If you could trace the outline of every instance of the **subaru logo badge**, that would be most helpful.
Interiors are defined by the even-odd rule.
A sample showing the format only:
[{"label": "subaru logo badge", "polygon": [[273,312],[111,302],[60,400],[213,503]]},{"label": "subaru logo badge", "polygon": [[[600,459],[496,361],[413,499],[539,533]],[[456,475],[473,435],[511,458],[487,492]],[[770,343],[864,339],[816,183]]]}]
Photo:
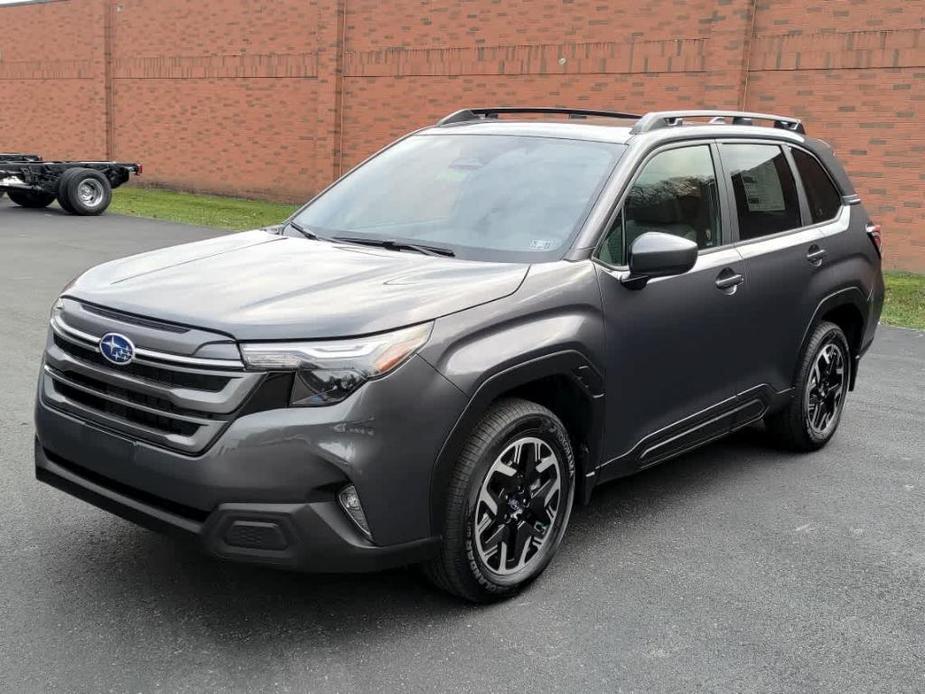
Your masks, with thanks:
[{"label": "subaru logo badge", "polygon": [[133,360],[135,352],[135,347],[131,340],[121,334],[115,333],[108,333],[100,339],[99,345],[100,351],[104,358],[110,362],[117,365],[124,365],[128,364]]}]

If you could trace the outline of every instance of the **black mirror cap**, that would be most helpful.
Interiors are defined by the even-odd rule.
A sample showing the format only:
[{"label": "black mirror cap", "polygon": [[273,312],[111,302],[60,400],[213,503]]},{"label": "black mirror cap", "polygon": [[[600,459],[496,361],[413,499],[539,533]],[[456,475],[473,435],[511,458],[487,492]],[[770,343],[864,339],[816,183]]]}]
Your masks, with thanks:
[{"label": "black mirror cap", "polygon": [[696,243],[679,236],[658,232],[646,232],[637,237],[630,246],[628,261],[630,273],[623,283],[632,288],[642,288],[649,279],[682,274],[690,270],[696,262],[698,254],[698,247]]}]

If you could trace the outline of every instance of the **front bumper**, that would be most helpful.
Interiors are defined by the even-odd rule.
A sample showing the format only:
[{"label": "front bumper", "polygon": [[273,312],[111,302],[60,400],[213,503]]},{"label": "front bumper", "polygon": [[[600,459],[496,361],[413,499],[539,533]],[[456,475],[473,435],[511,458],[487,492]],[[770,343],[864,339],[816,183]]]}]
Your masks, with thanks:
[{"label": "front bumper", "polygon": [[[222,558],[321,572],[366,571],[422,561],[430,556],[439,540],[431,535],[430,483],[435,459],[466,401],[462,393],[420,358],[414,357],[386,378],[367,384],[341,404],[320,408],[286,408],[246,414],[234,420],[209,449],[195,456],[153,445],[101,427],[57,409],[42,397],[42,380],[36,406],[36,478],[145,527],[192,540],[208,552]],[[335,495],[347,483],[355,484],[372,532],[372,542],[362,535],[340,508]]]},{"label": "front bumper", "polygon": [[357,533],[335,502],[327,501],[282,504],[260,503],[222,503],[206,516],[190,513],[180,507],[111,483],[45,451],[36,439],[35,458],[37,479],[96,506],[142,526],[198,545],[202,550],[219,558],[307,571],[336,572],[354,572],[373,571],[424,561],[432,555],[438,543],[438,538],[428,538],[384,547],[373,544]]}]

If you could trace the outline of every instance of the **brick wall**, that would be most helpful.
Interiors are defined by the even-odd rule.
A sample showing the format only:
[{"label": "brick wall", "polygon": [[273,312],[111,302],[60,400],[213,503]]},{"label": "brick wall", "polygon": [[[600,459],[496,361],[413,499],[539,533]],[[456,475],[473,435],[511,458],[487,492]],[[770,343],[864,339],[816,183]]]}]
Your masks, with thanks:
[{"label": "brick wall", "polygon": [[830,141],[846,164],[870,211],[884,224],[889,266],[925,271],[925,139],[917,122],[925,113],[925,0],[649,0],[94,0],[63,0],[0,8],[0,149],[35,150],[53,157],[111,157],[144,161],[146,181],[189,189],[300,200],[396,136],[467,104],[577,105],[630,110],[683,107],[735,107],[799,114],[811,132]]},{"label": "brick wall", "polygon": [[105,5],[100,2],[63,2],[32,5],[0,6],[0,151],[31,151],[36,148],[53,151],[56,157],[78,157],[89,151],[94,158],[106,153],[105,40]]}]

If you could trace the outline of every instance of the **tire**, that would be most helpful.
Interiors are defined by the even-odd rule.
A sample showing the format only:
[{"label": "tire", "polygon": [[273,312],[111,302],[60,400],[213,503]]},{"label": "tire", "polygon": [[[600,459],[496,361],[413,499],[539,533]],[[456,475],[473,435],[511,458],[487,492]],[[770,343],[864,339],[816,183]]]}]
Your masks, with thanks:
[{"label": "tire", "polygon": [[67,192],[68,182],[70,178],[74,173],[79,171],[79,169],[67,169],[59,178],[58,184],[57,199],[60,207],[69,214],[77,214],[68,201]]},{"label": "tire", "polygon": [[773,442],[783,448],[796,451],[808,452],[820,449],[833,437],[839,424],[848,390],[852,365],[850,347],[843,331],[835,323],[823,322],[817,326],[802,353],[791,399],[784,409],[768,417],[766,421],[768,432]]},{"label": "tire", "polygon": [[108,179],[101,173],[92,169],[79,168],[67,171],[59,183],[59,203],[62,199],[66,202],[62,205],[66,210],[80,216],[92,216],[99,215],[107,209],[111,201],[112,195],[111,185]]},{"label": "tire", "polygon": [[518,399],[506,399],[497,402],[487,411],[468,438],[451,477],[444,512],[444,539],[439,555],[424,567],[425,573],[435,586],[474,603],[492,602],[512,597],[542,573],[557,550],[567,526],[573,505],[575,486],[575,460],[568,433],[559,419],[548,409],[530,401]]},{"label": "tire", "polygon": [[23,190],[17,189],[15,190],[9,190],[9,194],[10,200],[20,206],[27,208],[42,208],[47,207],[56,197],[52,194],[34,190]]}]

